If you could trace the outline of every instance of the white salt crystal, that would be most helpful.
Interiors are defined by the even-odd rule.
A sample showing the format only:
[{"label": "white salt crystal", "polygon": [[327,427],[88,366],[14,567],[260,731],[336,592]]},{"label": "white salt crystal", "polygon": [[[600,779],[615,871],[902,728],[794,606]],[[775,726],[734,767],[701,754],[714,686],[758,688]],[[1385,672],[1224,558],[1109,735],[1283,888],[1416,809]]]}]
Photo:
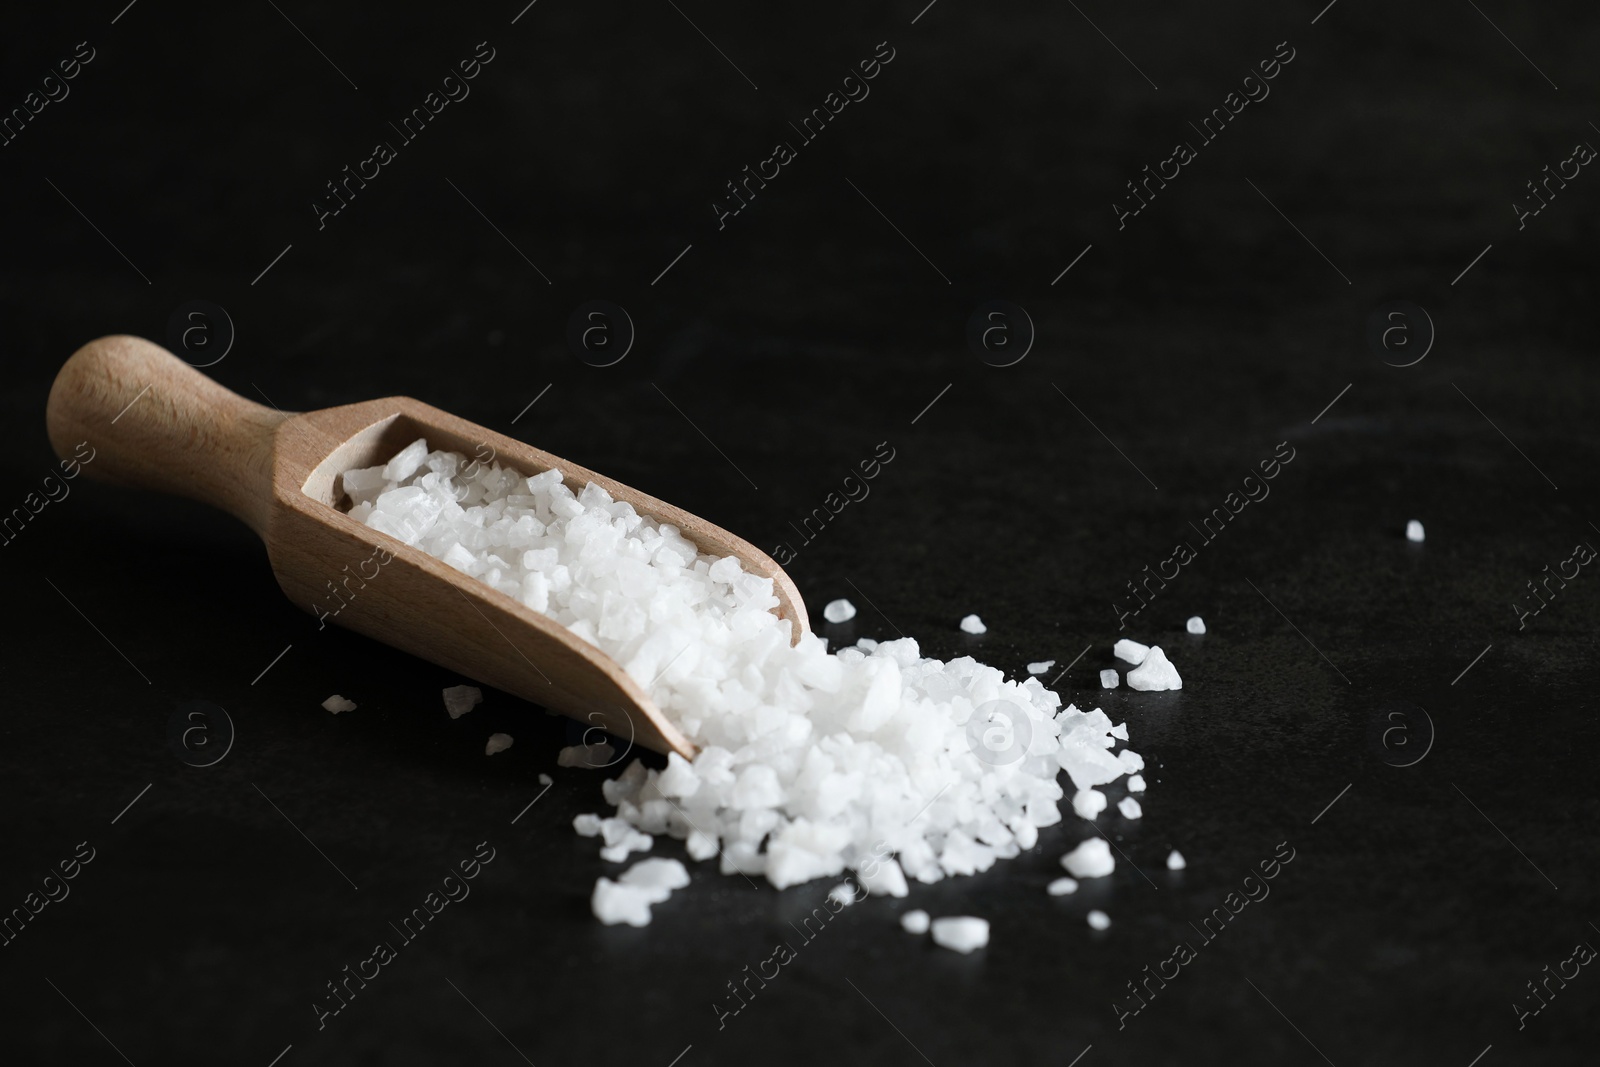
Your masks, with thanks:
[{"label": "white salt crystal", "polygon": [[686,840],[686,850],[693,860],[702,861],[716,855],[718,851],[717,840],[714,836],[699,830],[692,830]]},{"label": "white salt crystal", "polygon": [[339,695],[335,694],[323,701],[321,706],[326,710],[336,714],[353,710],[357,708],[357,704]]},{"label": "white salt crystal", "polygon": [[981,620],[976,614],[971,614],[962,618],[960,622],[960,629],[964,632],[969,634],[976,635],[985,633],[987,628]]},{"label": "white salt crystal", "polygon": [[1135,773],[1129,777],[1126,786],[1130,792],[1143,792],[1146,788],[1146,782],[1142,775]]},{"label": "white salt crystal", "polygon": [[1189,634],[1200,635],[1207,633],[1204,621],[1198,616],[1192,616],[1186,622],[1186,629]]},{"label": "white salt crystal", "polygon": [[341,479],[342,489],[355,501],[360,502],[373,499],[389,480],[383,466],[345,471]]},{"label": "white salt crystal", "polygon": [[1175,849],[1170,851],[1166,861],[1166,865],[1169,870],[1181,870],[1186,868],[1186,860],[1178,850]]},{"label": "white salt crystal", "polygon": [[598,743],[564,747],[558,755],[558,766],[564,767],[601,768],[609,766],[615,758],[614,750],[610,744],[603,742]]},{"label": "white salt crystal", "polygon": [[1047,893],[1052,896],[1061,896],[1074,893],[1078,889],[1079,883],[1074,878],[1066,877],[1061,877],[1050,882],[1047,886]]},{"label": "white salt crystal", "polygon": [[904,897],[908,895],[908,887],[901,865],[894,858],[887,858],[877,862],[875,867],[869,864],[857,871],[857,878],[871,895],[886,895],[894,897]]},{"label": "white salt crystal", "polygon": [[932,939],[936,944],[965,954],[987,945],[989,938],[989,924],[987,920],[970,916],[957,916],[935,919],[931,923]]},{"label": "white salt crystal", "polygon": [[1104,793],[1096,789],[1089,788],[1078,790],[1073,797],[1072,804],[1074,810],[1080,817],[1092,820],[1102,811],[1106,808],[1108,802]]},{"label": "white salt crystal", "polygon": [[548,787],[553,785],[553,779],[548,774],[540,773],[537,777],[537,779],[542,786]]},{"label": "white salt crystal", "polygon": [[1408,541],[1415,543],[1420,543],[1424,541],[1425,537],[1424,527],[1420,521],[1416,520],[1410,520],[1407,522],[1405,534]]},{"label": "white salt crystal", "polygon": [[1130,749],[1125,749],[1115,757],[1126,773],[1133,774],[1143,770],[1145,766],[1145,762],[1141,754]]},{"label": "white salt crystal", "polygon": [[1102,669],[1099,673],[1100,681],[1103,689],[1113,689],[1118,687],[1119,683],[1119,677],[1118,672],[1114,669]]},{"label": "white salt crystal", "polygon": [[1142,818],[1142,807],[1135,798],[1128,796],[1118,802],[1118,809],[1124,818],[1132,820]]},{"label": "white salt crystal", "polygon": [[1140,665],[1128,672],[1127,681],[1130,688],[1140,691],[1156,691],[1177,690],[1182,688],[1182,681],[1177,671],[1159,646],[1153,646]]},{"label": "white salt crystal", "polygon": [[1096,909],[1089,912],[1087,916],[1088,925],[1093,929],[1102,931],[1109,928],[1111,921],[1108,915],[1103,911]]},{"label": "white salt crystal", "polygon": [[828,898],[838,903],[842,906],[848,906],[855,902],[855,888],[849,883],[842,883],[833,887],[828,894]]},{"label": "white salt crystal", "polygon": [[404,482],[418,471],[428,453],[428,447],[425,439],[419,438],[404,448],[391,459],[383,469],[383,476],[387,482]]},{"label": "white salt crystal", "polygon": [[649,858],[636,863],[621,875],[618,881],[623,884],[647,890],[659,895],[651,903],[665,901],[672,891],[688,885],[690,880],[687,871],[679,860],[668,858]]},{"label": "white salt crystal", "polygon": [[603,820],[597,814],[587,813],[576,816],[573,821],[574,830],[581,836],[590,837],[599,836]]},{"label": "white salt crystal", "polygon": [[1027,672],[1032,675],[1040,675],[1045,673],[1052,669],[1056,662],[1054,659],[1027,663]]},{"label": "white salt crystal", "polygon": [[856,616],[857,610],[849,600],[841,598],[828,602],[824,608],[823,615],[827,622],[836,624],[851,620]]},{"label": "white salt crystal", "polygon": [[918,935],[926,933],[930,925],[930,918],[927,912],[920,909],[909,911],[901,916],[900,923],[906,932]]},{"label": "white salt crystal", "polygon": [[1116,657],[1136,666],[1142,662],[1150,650],[1151,647],[1129,639],[1120,639],[1115,643],[1113,651]]},{"label": "white salt crystal", "polygon": [[591,899],[591,911],[601,922],[610,925],[624,923],[636,927],[644,927],[652,921],[651,905],[654,901],[654,891],[645,887],[625,885],[603,877],[596,882]]},{"label": "white salt crystal", "polygon": [[512,747],[514,737],[504,732],[495,732],[488,738],[485,748],[485,754],[491,756]]},{"label": "white salt crystal", "polygon": [[443,701],[450,717],[455,719],[468,712],[483,700],[481,689],[467,685],[458,685],[445,688],[442,692]]},{"label": "white salt crystal", "polygon": [[1099,877],[1110,874],[1115,865],[1108,842],[1104,838],[1095,837],[1083,841],[1075,849],[1061,857],[1061,864],[1072,875],[1078,878]]},{"label": "white salt crystal", "polygon": [[675,798],[690,797],[699,787],[700,781],[692,765],[680,755],[674,752],[667,755],[667,768],[661,772],[656,781],[656,787],[663,796]]}]

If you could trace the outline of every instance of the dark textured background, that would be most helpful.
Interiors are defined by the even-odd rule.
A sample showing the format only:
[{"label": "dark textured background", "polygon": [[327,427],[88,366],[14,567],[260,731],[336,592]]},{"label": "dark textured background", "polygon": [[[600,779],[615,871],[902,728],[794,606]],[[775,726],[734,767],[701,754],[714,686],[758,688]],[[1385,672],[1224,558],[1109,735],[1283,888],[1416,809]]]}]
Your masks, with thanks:
[{"label": "dark textured background", "polygon": [[[1100,818],[1131,862],[1066,899],[1044,895],[1061,853],[1092,830],[1071,815],[1013,863],[847,910],[721,1031],[712,1004],[820,901],[831,881],[774,892],[701,865],[645,931],[598,925],[586,898],[603,865],[569,820],[600,807],[599,774],[553,767],[568,727],[501,693],[452,722],[437,694],[457,677],[311,620],[283,598],[250,532],[206,507],[79,481],[0,550],[5,605],[1,909],[14,908],[82,840],[97,857],[0,955],[5,1062],[272,1063],[429,1063],[1049,1063],[1565,1064],[1593,1062],[1600,979],[1586,970],[1519,1031],[1512,1003],[1595,929],[1595,661],[1600,579],[1589,566],[1521,633],[1511,603],[1595,528],[1595,177],[1587,168],[1520,232],[1510,204],[1595,129],[1597,23],[1588,7],[1461,3],[1293,5],[933,5],[576,4],[413,6],[110,3],[6,12],[0,106],[9,110],[85,38],[98,55],[0,156],[6,361],[1,506],[19,506],[53,467],[42,418],[52,373],[77,345],[110,331],[164,338],[172,310],[194,298],[226,307],[238,340],[213,377],[290,410],[407,393],[679,503],[770,549],[882,440],[897,458],[789,567],[811,607],[850,595],[862,613],[828,637],[914,635],[930,655],[970,654],[1015,673],[1031,659],[1077,660],[1059,691],[1124,720],[1150,764],[1143,821]],[[1125,581],[1158,560],[1283,440],[1296,460],[1125,632],[1166,646],[1186,679],[1182,693],[1099,692]],[[310,1004],[481,840],[498,852],[472,889],[320,1033]],[[719,233],[709,202],[885,39],[896,59],[756,201]],[[319,233],[312,199],[485,39],[497,57],[397,160]],[[1283,40],[1297,58],[1148,208],[1118,233],[1110,203]],[[1113,1001],[1284,840],[1297,858],[1120,1033]],[[598,297],[626,306],[639,333],[628,359],[605,370],[580,364],[562,340],[571,310]],[[995,297],[1027,308],[1039,339],[1016,367],[988,367],[966,349],[966,317]],[[1395,298],[1426,306],[1439,338],[1423,363],[1386,367],[1363,339],[1368,313]],[[166,747],[168,718],[189,699],[226,707],[238,736],[220,764],[189,768]],[[990,918],[993,943],[965,958],[901,933],[895,915],[911,906]],[[1412,748],[1389,754],[1372,739],[1398,707]],[[336,691],[361,705],[335,718],[317,705]],[[483,757],[491,730],[517,736],[509,753]],[[974,610],[990,624],[980,639],[955,629]],[[1425,546],[1403,541],[1407,518],[1427,524]],[[1190,857],[1182,875],[1161,864],[1172,845]],[[1114,918],[1104,934],[1084,925],[1091,906]]]}]

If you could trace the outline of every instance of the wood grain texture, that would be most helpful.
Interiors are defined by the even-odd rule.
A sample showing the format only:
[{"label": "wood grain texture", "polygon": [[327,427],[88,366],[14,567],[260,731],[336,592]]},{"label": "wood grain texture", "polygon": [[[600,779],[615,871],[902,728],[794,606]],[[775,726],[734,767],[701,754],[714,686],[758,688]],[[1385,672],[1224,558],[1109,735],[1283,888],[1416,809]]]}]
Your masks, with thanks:
[{"label": "wood grain texture", "polygon": [[425,436],[431,448],[478,455],[491,448],[496,462],[528,475],[556,468],[575,491],[591,481],[644,514],[674,525],[704,553],[738,557],[749,571],[773,579],[780,617],[790,622],[792,642],[810,627],[797,587],[773,560],[754,546],[707,521],[588,469],[410,398],[394,397],[299,414],[284,414],[233,394],[150,341],[112,335],[80,348],[60,370],[48,400],[47,419],[51,444],[63,459],[84,439],[96,449],[96,460],[83,468],[90,477],[187,496],[225,509],[261,535],[279,584],[292,601],[326,623],[348,628],[652,750],[693,756],[693,747],[614,660],[555,621],[415,548],[349,518],[338,480],[343,471],[382,463],[412,440]]}]

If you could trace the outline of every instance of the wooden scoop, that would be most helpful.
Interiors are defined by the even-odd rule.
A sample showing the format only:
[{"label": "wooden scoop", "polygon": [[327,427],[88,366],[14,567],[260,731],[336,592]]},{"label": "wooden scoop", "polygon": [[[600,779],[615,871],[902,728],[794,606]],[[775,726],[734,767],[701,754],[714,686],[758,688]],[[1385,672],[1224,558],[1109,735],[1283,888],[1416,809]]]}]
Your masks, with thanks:
[{"label": "wooden scoop", "polygon": [[218,506],[242,520],[263,539],[278,582],[292,601],[313,614],[658,752],[693,756],[695,749],[617,662],[552,619],[421,551],[348,517],[340,477],[347,470],[378,465],[421,436],[430,446],[496,462],[528,476],[556,468],[574,490],[593,482],[645,515],[676,526],[702,553],[739,558],[748,571],[772,579],[780,617],[790,621],[795,642],[810,626],[795,584],[773,560],[754,546],[697,516],[556,456],[403,396],[302,413],[286,414],[239,397],[148,340],[110,335],[83,346],[66,362],[53,384],[47,407],[48,434],[57,455],[65,459],[84,440],[96,451],[83,470],[95,478],[178,494]]}]

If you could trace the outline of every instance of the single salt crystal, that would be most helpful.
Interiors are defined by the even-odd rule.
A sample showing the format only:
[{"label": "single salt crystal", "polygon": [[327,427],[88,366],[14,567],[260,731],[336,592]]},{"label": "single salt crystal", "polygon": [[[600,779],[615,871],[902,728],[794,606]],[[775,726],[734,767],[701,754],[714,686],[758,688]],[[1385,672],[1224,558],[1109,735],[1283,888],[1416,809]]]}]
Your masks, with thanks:
[{"label": "single salt crystal", "polygon": [[1096,909],[1089,912],[1087,916],[1088,925],[1093,929],[1102,931],[1109,928],[1111,921],[1108,915],[1103,911]]},{"label": "single salt crystal", "polygon": [[847,882],[835,886],[828,892],[828,898],[838,903],[842,906],[847,906],[855,902],[855,888]]},{"label": "single salt crystal", "polygon": [[1128,673],[1127,681],[1130,688],[1140,691],[1156,691],[1177,690],[1182,688],[1182,681],[1177,671],[1159,646],[1153,646],[1140,664]]},{"label": "single salt crystal", "polygon": [[942,917],[931,922],[932,940],[939,945],[965,954],[987,945],[989,938],[989,923],[985,919],[969,916]]},{"label": "single salt crystal", "polygon": [[357,704],[347,699],[338,694],[334,694],[323,701],[321,706],[326,710],[335,714],[356,710]]},{"label": "single salt crystal", "polygon": [[614,758],[614,750],[610,744],[603,742],[599,743],[564,747],[558,755],[557,765],[563,767],[602,768],[610,765]]},{"label": "single salt crystal", "polygon": [[1128,639],[1120,639],[1115,643],[1113,651],[1116,657],[1136,666],[1142,662],[1150,650],[1150,646]]},{"label": "single salt crystal", "polygon": [[1200,635],[1207,633],[1204,621],[1198,616],[1192,616],[1186,622],[1186,629],[1189,634]]},{"label": "single salt crystal", "polygon": [[651,906],[655,894],[653,890],[644,887],[627,885],[603,877],[597,880],[591,898],[591,911],[603,923],[609,925],[624,923],[636,927],[645,927],[652,921]]},{"label": "single salt crystal", "polygon": [[718,851],[717,838],[703,831],[693,829],[687,837],[685,845],[687,852],[693,860],[702,861],[716,855]]},{"label": "single salt crystal", "polygon": [[404,482],[420,469],[428,453],[428,447],[425,439],[420,438],[408,445],[393,457],[382,470],[386,482]]},{"label": "single salt crystal", "polygon": [[537,777],[537,779],[542,786],[548,787],[554,784],[553,779],[548,774],[540,773]]},{"label": "single salt crystal", "polygon": [[829,602],[824,608],[823,615],[827,622],[836,624],[851,620],[856,616],[857,610],[849,600],[840,598]]},{"label": "single salt crystal", "polygon": [[1052,659],[1048,660],[1028,663],[1027,668],[1028,673],[1032,675],[1038,675],[1043,674],[1052,669],[1056,661]]},{"label": "single salt crystal", "polygon": [[1128,796],[1118,802],[1118,809],[1124,818],[1132,820],[1142,818],[1142,807],[1135,798]]},{"label": "single salt crystal", "polygon": [[1093,820],[1107,805],[1107,799],[1104,793],[1096,789],[1090,788],[1078,790],[1073,797],[1072,804],[1074,811],[1082,818]]},{"label": "single salt crystal", "polygon": [[1143,770],[1145,766],[1145,762],[1141,754],[1130,749],[1125,749],[1117,754],[1116,758],[1127,774],[1135,774]]},{"label": "single salt crystal", "polygon": [[1178,850],[1175,849],[1170,851],[1166,861],[1166,865],[1169,870],[1183,870],[1186,866],[1186,860]]},{"label": "single salt crystal", "polygon": [[599,836],[603,821],[601,817],[592,813],[585,813],[575,817],[573,821],[574,830],[581,836],[590,837]]},{"label": "single salt crystal", "polygon": [[1118,672],[1114,669],[1102,669],[1099,674],[1101,684],[1103,689],[1113,689],[1118,687],[1119,683],[1119,677]]},{"label": "single salt crystal", "polygon": [[1061,864],[1076,878],[1099,877],[1110,874],[1115,865],[1108,842],[1103,837],[1094,837],[1081,842],[1075,849],[1061,857]]},{"label": "single salt crystal", "polygon": [[1131,792],[1143,792],[1146,788],[1146,782],[1142,775],[1135,773],[1129,777],[1126,787]]},{"label": "single salt crystal", "polygon": [[481,689],[467,685],[459,685],[445,688],[441,693],[447,711],[451,718],[455,719],[468,712],[483,700]]},{"label": "single salt crystal", "polygon": [[976,614],[969,614],[960,620],[960,628],[963,632],[974,635],[984,634],[987,628],[981,620]]},{"label": "single salt crystal", "polygon": [[[599,852],[601,859],[610,862],[623,862],[630,853],[636,851],[642,852],[651,850],[654,839],[649,835],[633,829],[619,819],[605,820],[602,829],[602,838],[606,843]],[[612,834],[612,824],[621,823],[620,833]]]},{"label": "single salt crystal", "polygon": [[1074,878],[1066,877],[1061,877],[1050,882],[1047,886],[1047,893],[1052,896],[1061,896],[1075,893],[1079,884]]},{"label": "single salt crystal", "polygon": [[690,880],[686,869],[680,861],[670,858],[649,858],[636,863],[621,875],[618,881],[623,884],[649,890],[658,896],[652,903],[664,901],[672,891],[688,885]]},{"label": "single salt crystal", "polygon": [[667,755],[667,768],[661,772],[656,782],[657,789],[664,797],[681,798],[690,796],[699,788],[700,780],[692,765],[676,752]]},{"label": "single salt crystal", "polygon": [[857,876],[863,886],[872,895],[885,895],[902,898],[908,895],[908,888],[903,870],[898,861],[891,857],[878,861],[875,867],[870,864],[857,871]]},{"label": "single salt crystal", "polygon": [[1415,543],[1419,543],[1423,542],[1425,538],[1425,534],[1423,526],[1421,522],[1417,520],[1409,520],[1406,526],[1405,536],[1408,541]]},{"label": "single salt crystal", "polygon": [[512,747],[513,737],[505,732],[495,732],[488,738],[485,748],[485,754],[491,756]]},{"label": "single salt crystal", "polygon": [[900,923],[906,932],[918,935],[926,933],[930,925],[930,918],[927,912],[920,909],[909,911],[901,916]]}]

